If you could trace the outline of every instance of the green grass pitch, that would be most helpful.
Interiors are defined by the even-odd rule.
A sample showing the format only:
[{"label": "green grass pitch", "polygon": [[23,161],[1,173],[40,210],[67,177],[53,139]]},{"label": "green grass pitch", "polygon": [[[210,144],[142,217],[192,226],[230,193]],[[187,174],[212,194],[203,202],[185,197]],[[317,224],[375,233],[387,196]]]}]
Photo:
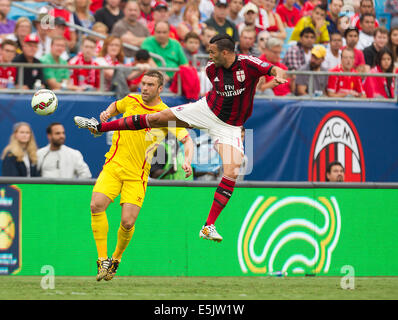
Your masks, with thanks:
[{"label": "green grass pitch", "polygon": [[103,281],[97,282],[94,277],[78,277],[56,276],[53,289],[42,289],[41,284],[42,278],[38,276],[0,276],[0,300],[94,300],[98,299],[133,300],[291,300],[369,300],[398,300],[398,277],[356,277],[354,282],[355,288],[349,290],[340,288],[341,277],[288,277],[284,278],[264,277],[121,277],[116,277],[111,281],[107,282]]}]

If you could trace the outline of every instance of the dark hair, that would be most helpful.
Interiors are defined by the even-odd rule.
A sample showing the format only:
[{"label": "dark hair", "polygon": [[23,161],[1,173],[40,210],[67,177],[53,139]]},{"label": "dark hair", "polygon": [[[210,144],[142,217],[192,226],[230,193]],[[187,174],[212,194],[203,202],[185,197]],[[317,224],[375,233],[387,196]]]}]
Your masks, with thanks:
[{"label": "dark hair", "polygon": [[55,122],[51,123],[46,129],[46,132],[47,134],[51,134],[52,132],[52,127],[57,126],[55,125],[59,125],[63,126],[63,124],[59,122]]},{"label": "dark hair", "polygon": [[330,41],[332,37],[336,35],[339,35],[337,36],[342,37],[341,33],[337,32],[334,32],[330,34]]},{"label": "dark hair", "polygon": [[136,60],[145,61],[150,59],[150,55],[148,51],[144,49],[140,49],[136,52],[135,59]]},{"label": "dark hair", "polygon": [[[394,69],[394,58],[393,54],[388,47],[384,47],[378,52],[375,58],[375,65],[380,67],[381,68],[381,61],[384,55],[386,54],[390,55],[392,61],[390,67],[386,70],[381,70],[383,74],[384,73],[393,73]],[[390,89],[392,84],[393,79],[389,77],[386,78],[388,88]],[[388,94],[390,91],[391,90],[388,90]]]},{"label": "dark hair", "polygon": [[16,48],[18,47],[17,43],[14,41],[10,39],[4,39],[2,43],[1,44],[1,48],[3,49],[5,45],[10,45],[15,47]]},{"label": "dark hair", "polygon": [[230,52],[234,52],[235,50],[235,43],[232,37],[227,34],[218,34],[212,38],[209,43],[212,44],[216,44],[219,51],[221,51],[226,50]]},{"label": "dark hair", "polygon": [[89,41],[95,44],[97,43],[97,40],[92,36],[84,36],[81,41],[82,44],[84,41]]},{"label": "dark hair", "polygon": [[150,70],[145,73],[144,76],[153,77],[157,78],[158,80],[159,86],[162,86],[164,83],[164,78],[162,73],[156,70]]},{"label": "dark hair", "polygon": [[326,175],[325,180],[328,181],[330,180],[327,178],[327,174],[330,174],[331,172],[332,167],[335,166],[339,166],[343,169],[343,173],[345,171],[343,165],[338,161],[333,161],[329,163],[326,168]]},{"label": "dark hair", "polygon": [[189,32],[185,35],[184,40],[184,42],[186,42],[190,39],[196,39],[200,41],[200,39],[199,35],[195,32]]},{"label": "dark hair", "polygon": [[321,4],[319,4],[315,6],[314,10],[319,9],[323,10],[323,11],[327,12],[327,5]]},{"label": "dark hair", "polygon": [[300,33],[300,38],[304,36],[305,34],[309,34],[310,33],[314,35],[316,38],[316,34],[314,29],[310,27],[305,27]]},{"label": "dark hair", "polygon": [[398,26],[394,26],[396,27],[392,27],[389,33],[389,41],[388,46],[391,51],[393,55],[393,61],[395,62],[397,60],[398,54],[398,46],[393,44],[391,38],[392,33],[397,30],[398,30]]},{"label": "dark hair", "polygon": [[349,32],[353,32],[353,31],[357,33],[359,36],[359,32],[358,28],[354,27],[348,27],[344,32],[344,38],[346,38]]},{"label": "dark hair", "polygon": [[360,23],[362,23],[366,17],[373,17],[375,20],[375,15],[370,13],[364,13],[366,14],[362,14],[360,17]]}]

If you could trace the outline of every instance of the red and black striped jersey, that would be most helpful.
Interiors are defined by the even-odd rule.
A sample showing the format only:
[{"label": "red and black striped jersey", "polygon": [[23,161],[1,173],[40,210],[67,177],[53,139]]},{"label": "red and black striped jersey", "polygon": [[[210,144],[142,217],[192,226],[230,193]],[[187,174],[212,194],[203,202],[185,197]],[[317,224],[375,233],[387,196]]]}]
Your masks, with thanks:
[{"label": "red and black striped jersey", "polygon": [[223,67],[216,67],[214,63],[210,61],[206,67],[206,73],[213,86],[206,96],[207,103],[209,107],[216,116],[223,121],[231,125],[238,126],[243,125],[247,119],[251,116],[253,107],[253,101],[256,90],[257,84],[261,76],[269,75],[272,65],[262,61],[256,57],[244,55],[237,55],[235,60],[231,67],[227,69]]}]

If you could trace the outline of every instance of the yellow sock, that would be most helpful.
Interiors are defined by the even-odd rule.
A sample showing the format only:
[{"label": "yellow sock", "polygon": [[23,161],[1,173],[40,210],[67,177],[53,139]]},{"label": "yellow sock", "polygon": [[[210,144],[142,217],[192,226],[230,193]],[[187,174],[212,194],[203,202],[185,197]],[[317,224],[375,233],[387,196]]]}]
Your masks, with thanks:
[{"label": "yellow sock", "polygon": [[123,253],[127,247],[133,235],[135,230],[135,226],[134,226],[130,229],[125,229],[121,224],[118,231],[118,238],[116,247],[115,251],[112,256],[113,259],[116,259],[120,261]]},{"label": "yellow sock", "polygon": [[106,213],[104,210],[103,212],[93,213],[91,213],[91,224],[94,237],[96,244],[98,254],[98,258],[102,260],[107,258],[107,235],[109,227],[107,218]]}]

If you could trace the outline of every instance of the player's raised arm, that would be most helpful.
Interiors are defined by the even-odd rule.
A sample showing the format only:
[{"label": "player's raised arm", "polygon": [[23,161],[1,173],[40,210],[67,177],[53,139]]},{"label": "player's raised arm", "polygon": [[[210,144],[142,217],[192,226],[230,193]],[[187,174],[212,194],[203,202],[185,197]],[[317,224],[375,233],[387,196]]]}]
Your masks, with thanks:
[{"label": "player's raised arm", "polygon": [[102,112],[101,112],[100,116],[100,120],[101,122],[105,122],[109,120],[108,119],[117,115],[120,113],[117,109],[116,104],[116,102],[112,102],[108,107],[107,109]]}]

